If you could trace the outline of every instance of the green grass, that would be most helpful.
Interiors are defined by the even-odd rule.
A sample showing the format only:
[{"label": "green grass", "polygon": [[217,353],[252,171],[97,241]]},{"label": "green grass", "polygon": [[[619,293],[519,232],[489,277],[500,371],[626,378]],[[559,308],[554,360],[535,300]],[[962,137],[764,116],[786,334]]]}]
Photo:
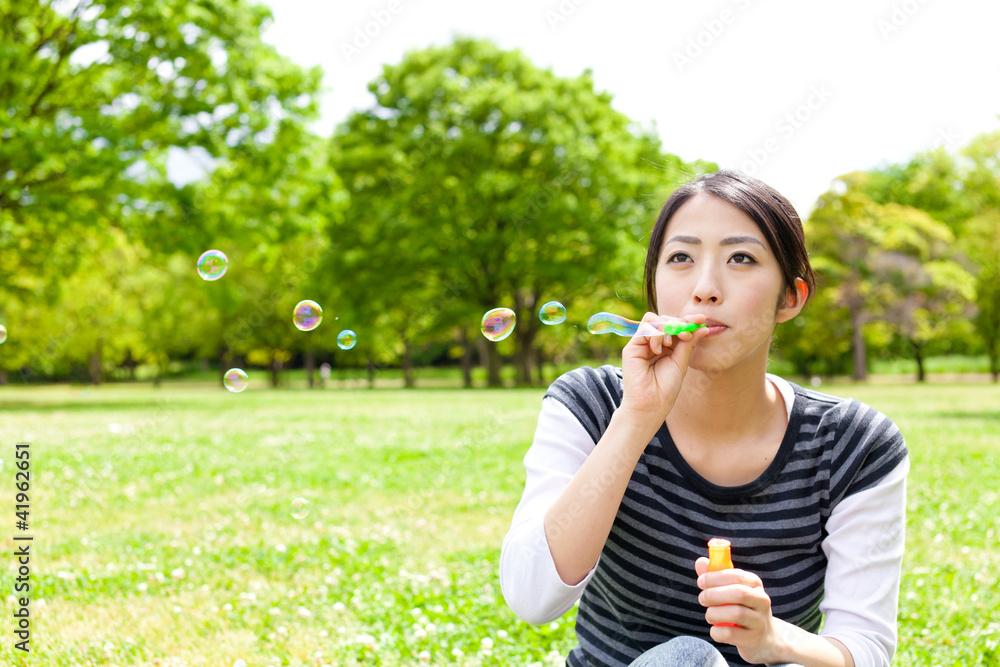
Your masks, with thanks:
[{"label": "green grass", "polygon": [[[13,553],[14,443],[32,443],[32,661],[36,665],[230,665],[240,657],[250,665],[417,665],[420,651],[430,652],[430,664],[550,664],[574,646],[573,610],[557,623],[536,628],[517,620],[502,601],[496,576],[500,544],[524,484],[521,460],[532,436],[542,390],[264,390],[257,383],[240,395],[190,381],[153,389],[143,386],[0,388],[0,496],[11,510],[0,538],[4,555]],[[906,436],[913,461],[896,665],[979,665],[1000,663],[1000,599],[997,519],[1000,509],[1000,387],[993,385],[823,385],[829,393],[854,395],[892,416]],[[3,633],[0,664],[18,664],[11,633]],[[309,515],[299,521],[290,516],[290,502],[301,495],[311,502]],[[13,591],[14,562],[9,555],[0,582],[6,592]],[[10,620],[14,602],[5,594],[3,617]]]}]

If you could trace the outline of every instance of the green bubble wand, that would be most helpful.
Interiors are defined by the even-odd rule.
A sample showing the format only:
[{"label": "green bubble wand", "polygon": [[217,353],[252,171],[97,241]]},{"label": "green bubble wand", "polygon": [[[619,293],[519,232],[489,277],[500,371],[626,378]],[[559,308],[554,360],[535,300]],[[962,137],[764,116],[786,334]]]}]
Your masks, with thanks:
[{"label": "green bubble wand", "polygon": [[627,337],[641,336],[646,337],[662,335],[676,335],[683,332],[691,332],[708,325],[684,322],[640,322],[607,312],[599,312],[590,317],[587,327],[590,332],[595,334],[614,333],[620,336]]}]

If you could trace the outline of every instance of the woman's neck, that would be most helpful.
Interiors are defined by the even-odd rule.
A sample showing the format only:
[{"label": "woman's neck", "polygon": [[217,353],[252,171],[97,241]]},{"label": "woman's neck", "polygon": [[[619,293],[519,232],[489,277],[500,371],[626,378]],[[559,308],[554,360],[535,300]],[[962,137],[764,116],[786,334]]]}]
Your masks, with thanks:
[{"label": "woman's neck", "polygon": [[667,419],[668,428],[673,425],[672,431],[682,431],[696,435],[699,442],[730,443],[734,444],[744,439],[746,435],[760,432],[768,425],[774,423],[776,410],[783,409],[783,401],[778,390],[765,378],[766,358],[762,368],[750,366],[733,368],[723,373],[707,372],[689,368],[679,395]]}]

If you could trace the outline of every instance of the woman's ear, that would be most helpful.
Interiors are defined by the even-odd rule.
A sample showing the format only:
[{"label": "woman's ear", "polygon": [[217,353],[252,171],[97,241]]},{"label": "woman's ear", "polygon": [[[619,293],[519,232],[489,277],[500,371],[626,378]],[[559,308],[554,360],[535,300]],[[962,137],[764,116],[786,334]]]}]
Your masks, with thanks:
[{"label": "woman's ear", "polygon": [[809,289],[807,283],[801,278],[796,278],[792,287],[788,289],[785,295],[785,299],[779,307],[776,319],[777,322],[785,322],[795,317],[801,311],[805,304],[809,294]]}]

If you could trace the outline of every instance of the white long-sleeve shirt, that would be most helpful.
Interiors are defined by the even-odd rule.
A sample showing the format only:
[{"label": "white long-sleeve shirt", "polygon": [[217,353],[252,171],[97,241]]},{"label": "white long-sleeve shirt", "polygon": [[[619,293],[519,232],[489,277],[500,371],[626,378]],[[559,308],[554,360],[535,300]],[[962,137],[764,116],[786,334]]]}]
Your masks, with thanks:
[{"label": "white long-sleeve shirt", "polygon": [[[581,599],[576,628],[581,645],[569,655],[569,664],[627,662],[650,646],[680,634],[709,635],[703,609],[685,597],[697,596],[693,560],[706,553],[707,536],[731,538],[734,564],[762,576],[775,616],[814,631],[824,618],[821,634],[838,639],[848,648],[857,666],[889,664],[896,644],[896,618],[905,521],[905,481],[910,463],[900,434],[890,420],[863,404],[806,390],[769,375],[785,402],[790,426],[776,458],[756,482],[738,487],[716,487],[686,465],[663,426],[638,463],[604,551],[588,575],[575,586],[564,583],[556,571],[543,528],[543,516],[593,450],[621,399],[620,370],[607,366],[600,369],[579,369],[556,380],[544,399],[533,442],[525,456],[526,484],[501,551],[500,582],[507,603],[522,620],[540,625],[560,617]],[[744,664],[741,659],[719,646],[732,664]],[[605,572],[594,587],[590,584],[601,569]]]}]

